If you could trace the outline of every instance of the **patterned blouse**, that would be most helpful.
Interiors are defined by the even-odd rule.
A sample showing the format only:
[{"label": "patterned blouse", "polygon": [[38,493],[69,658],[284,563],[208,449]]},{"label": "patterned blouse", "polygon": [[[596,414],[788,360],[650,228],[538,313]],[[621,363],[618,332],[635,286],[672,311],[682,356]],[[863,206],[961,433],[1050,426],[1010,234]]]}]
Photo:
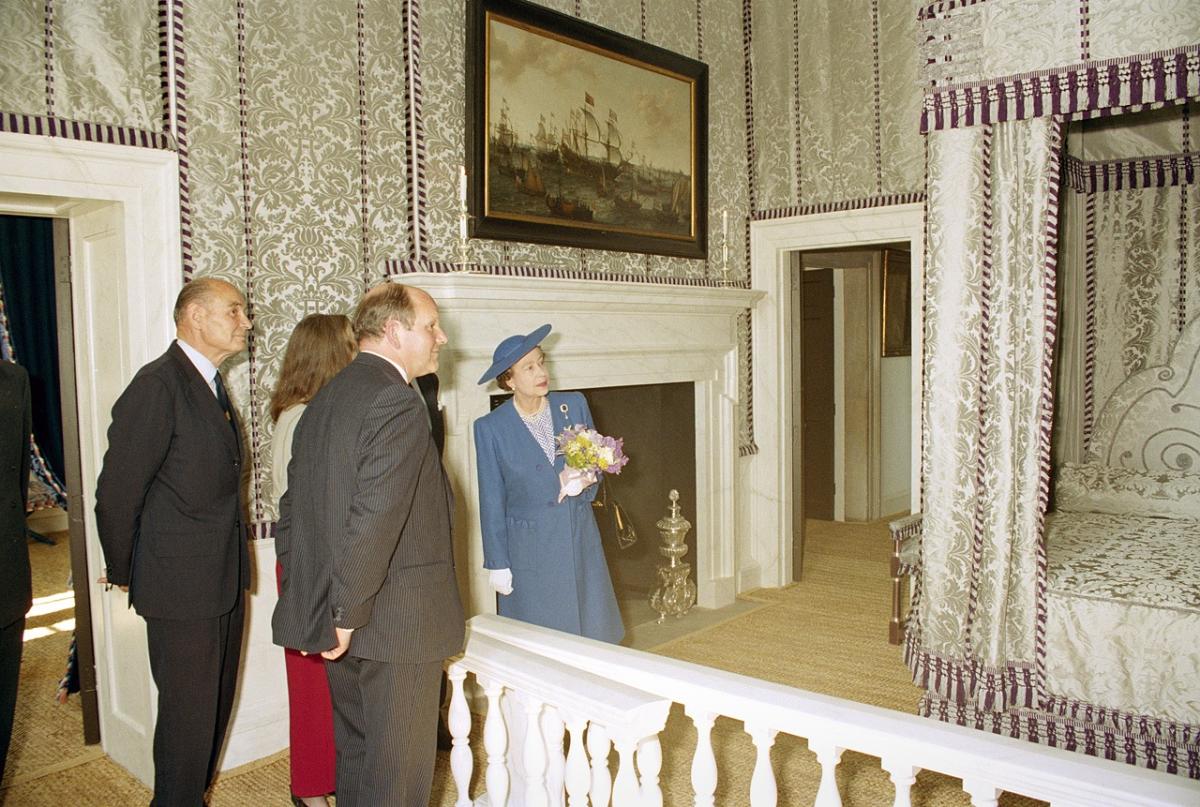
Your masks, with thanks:
[{"label": "patterned blouse", "polygon": [[524,423],[545,454],[549,462],[553,464],[556,452],[556,443],[553,431],[553,424],[548,400],[535,415],[526,415],[518,409],[518,413]]}]

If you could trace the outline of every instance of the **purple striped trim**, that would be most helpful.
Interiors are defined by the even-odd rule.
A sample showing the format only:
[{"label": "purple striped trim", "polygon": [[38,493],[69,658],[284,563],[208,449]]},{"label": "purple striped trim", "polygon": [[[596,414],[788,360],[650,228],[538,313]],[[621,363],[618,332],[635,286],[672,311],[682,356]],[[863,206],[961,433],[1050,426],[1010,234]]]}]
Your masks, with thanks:
[{"label": "purple striped trim", "polygon": [[1039,705],[1046,701],[1046,667],[1047,583],[1048,576],[1045,540],[1045,515],[1049,505],[1050,485],[1053,464],[1051,447],[1054,421],[1054,358],[1057,335],[1058,311],[1057,293],[1059,194],[1061,175],[1061,156],[1066,125],[1062,117],[1051,121],[1049,150],[1050,154],[1047,179],[1049,193],[1043,232],[1044,263],[1042,276],[1043,290],[1043,350],[1041,374],[1040,429],[1038,444],[1039,471],[1036,519],[1036,555],[1037,577],[1035,585],[1035,681]]},{"label": "purple striped trim", "polygon": [[364,288],[368,288],[372,284],[371,261],[371,245],[368,169],[368,133],[366,83],[366,59],[365,10],[363,0],[356,1],[357,72],[357,91],[359,138],[361,237],[362,255],[362,273]]},{"label": "purple striped trim", "polygon": [[756,162],[757,158],[754,122],[753,86],[752,33],[753,25],[752,0],[742,0],[743,51],[744,112],[746,121],[748,206],[752,217],[757,209],[756,195]]},{"label": "purple striped trim", "polygon": [[876,194],[883,194],[882,159],[881,87],[880,44],[880,25],[879,0],[871,0],[871,7],[870,11],[872,32],[873,66],[873,141],[875,161]]},{"label": "purple striped trim", "polygon": [[793,136],[795,197],[796,204],[800,204],[803,199],[803,170],[802,147],[803,139],[802,128],[799,124],[801,117],[801,108],[800,91],[802,80],[800,62],[800,49],[798,45],[800,41],[800,3],[792,3],[792,68],[793,72],[792,107],[794,126]]},{"label": "purple striped trim", "polygon": [[43,8],[43,65],[45,89],[46,113],[49,118],[55,118],[54,46],[54,0],[45,0]]},{"label": "purple striped trim", "polygon": [[[928,379],[925,371],[928,352],[928,297],[929,283],[923,278],[921,285],[921,323],[924,330],[920,360],[920,384],[922,392],[920,404],[921,409],[920,420],[922,427],[918,436],[920,454],[921,458],[919,475],[920,491],[918,506],[922,512],[927,479],[926,474],[929,458],[926,452],[926,442],[924,438],[926,431],[926,402],[931,401]],[[923,271],[928,273],[930,265],[930,247],[931,241],[929,192],[919,193],[923,207]],[[923,186],[928,191],[930,179],[929,160],[930,138],[926,137],[923,144]]]},{"label": "purple striped trim", "polygon": [[[255,298],[254,289],[256,255],[253,222],[250,165],[248,110],[248,84],[246,62],[246,0],[238,0],[237,6],[238,112],[243,239],[244,243],[244,269],[247,316],[253,323]],[[249,413],[250,437],[253,470],[251,478],[255,520],[262,520],[264,512],[262,478],[262,437],[261,412],[257,402],[258,376],[257,338],[252,329],[248,337]]]},{"label": "purple striped trim", "polygon": [[[964,645],[971,664],[976,665],[973,631],[978,604],[979,578],[982,572],[982,558],[987,526],[985,516],[985,492],[988,488],[987,472],[990,441],[989,426],[989,391],[991,384],[993,337],[992,330],[993,278],[993,219],[992,152],[994,137],[994,127],[985,126],[981,143],[982,185],[980,308],[980,327],[976,373],[979,383],[977,407],[978,435],[976,445],[975,480],[971,566],[969,570],[967,614],[964,627]],[[993,685],[985,696],[984,708],[992,709]],[[958,693],[957,702],[964,702],[966,693]]]},{"label": "purple striped trim", "polygon": [[94,122],[75,121],[61,118],[8,112],[0,112],[0,131],[21,134],[54,137],[89,142],[95,142],[126,146],[171,150],[174,146],[173,140],[168,134],[141,129]]},{"label": "purple striped trim", "polygon": [[419,0],[405,0],[403,12],[402,46],[405,74],[404,96],[406,113],[406,147],[408,163],[406,175],[406,186],[409,199],[408,222],[410,233],[410,257],[415,260],[423,260],[429,239],[427,213],[428,198],[426,177],[427,151],[423,117],[423,91],[420,70],[420,56],[421,52]]},{"label": "purple striped trim", "polygon": [[272,520],[260,519],[248,524],[248,537],[252,540],[274,539],[277,534],[277,522]]},{"label": "purple striped trim", "polygon": [[1200,153],[1185,152],[1181,153],[1102,161],[1083,161],[1070,155],[1066,159],[1067,182],[1070,188],[1078,192],[1091,193],[1158,187],[1184,186],[1194,184],[1200,163]]},{"label": "purple striped trim", "polygon": [[1080,61],[1086,62],[1091,59],[1090,50],[1090,12],[1088,0],[1080,0],[1079,7],[1080,49]]},{"label": "purple striped trim", "polygon": [[1062,749],[1200,780],[1200,725],[1161,720],[1152,716],[1126,712],[1059,697],[1049,697],[1043,709],[1015,708],[1004,710],[983,710],[972,704],[959,704],[925,693],[916,711],[922,716]]},{"label": "purple striped trim", "polygon": [[941,0],[930,5],[920,8],[918,14],[918,19],[921,20],[931,19],[944,16],[949,12],[959,8],[963,8],[983,3],[988,0]]},{"label": "purple striped trim", "polygon": [[[173,134],[178,155],[181,253],[185,282],[194,275],[193,236],[191,218],[190,191],[190,166],[188,142],[187,98],[186,85],[186,53],[185,46],[183,0],[159,0],[160,23],[169,26],[165,34],[160,28],[160,62],[165,62],[167,55],[165,38],[169,36],[173,54],[173,62],[168,71],[163,72],[164,110],[164,130]],[[174,103],[172,106],[170,95],[172,87],[174,92]],[[164,2],[169,6],[164,16]]]},{"label": "purple striped trim", "polygon": [[[494,265],[473,263],[466,265],[469,271],[498,276],[555,279],[569,279],[640,283],[646,284],[719,288],[732,286],[722,280],[697,276],[680,277],[671,275],[625,274],[606,272],[592,272],[554,267],[525,265]],[[463,271],[463,264],[455,261],[440,261],[401,259],[390,259],[385,262],[386,274],[391,277],[420,273],[452,274]],[[750,288],[745,281],[733,281],[732,288]]]},{"label": "purple striped trim", "polygon": [[1097,261],[1096,248],[1096,195],[1088,194],[1085,201],[1086,206],[1085,227],[1085,263],[1084,270],[1085,292],[1085,334],[1082,442],[1085,450],[1089,448],[1095,424],[1095,377],[1097,350],[1097,286],[1096,265]]},{"label": "purple striped trim", "polygon": [[[1179,256],[1179,280],[1177,302],[1177,335],[1181,335],[1188,320],[1187,299],[1188,259],[1188,195],[1187,188],[1181,186],[1178,244]],[[1191,153],[1190,122],[1190,104],[1185,102],[1182,106],[1181,117],[1182,149],[1187,153]],[[1190,165],[1186,172],[1190,180],[1194,181],[1196,167]]]},{"label": "purple striped trim", "polygon": [[1070,114],[1074,117],[1093,117],[1117,111],[1127,111],[1200,95],[1200,45],[1189,45],[1174,49],[1077,64],[1061,68],[1011,75],[990,80],[927,88],[921,115],[921,132],[992,122],[1026,119],[1051,114]]},{"label": "purple striped trim", "polygon": [[924,203],[926,199],[926,192],[912,192],[868,197],[858,199],[844,200],[806,205],[796,205],[752,212],[751,220],[761,221],[859,209],[864,209],[914,203]]}]

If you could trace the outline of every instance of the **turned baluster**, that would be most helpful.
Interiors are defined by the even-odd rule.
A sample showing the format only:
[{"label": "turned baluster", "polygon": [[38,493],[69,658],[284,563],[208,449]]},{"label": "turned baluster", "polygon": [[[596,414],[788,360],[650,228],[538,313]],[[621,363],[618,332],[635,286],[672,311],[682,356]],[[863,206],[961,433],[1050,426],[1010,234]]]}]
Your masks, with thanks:
[{"label": "turned baluster", "polygon": [[886,758],[882,762],[882,766],[889,774],[895,788],[895,796],[893,807],[911,807],[911,789],[916,779],[916,775],[920,769],[903,760],[894,760]]},{"label": "turned baluster", "polygon": [[448,725],[452,740],[452,749],[450,753],[451,769],[457,793],[456,807],[471,807],[472,803],[469,792],[470,781],[473,768],[473,759],[469,743],[471,719],[464,692],[464,682],[467,672],[461,664],[455,664],[450,667],[448,675],[452,688]]},{"label": "turned baluster", "polygon": [[748,723],[746,730],[750,735],[757,750],[755,766],[751,779],[750,792],[750,800],[752,807],[775,807],[777,800],[777,787],[770,756],[770,749],[774,743],[777,731]]},{"label": "turned baluster", "polygon": [[609,735],[606,728],[592,721],[587,730],[587,748],[591,763],[591,784],[590,795],[592,807],[605,807],[609,806],[612,789],[612,781],[608,766],[608,760],[610,745]]},{"label": "turned baluster", "polygon": [[565,784],[569,807],[588,807],[588,793],[590,782],[590,773],[587,756],[584,747],[584,735],[587,725],[586,720],[573,716],[567,722],[569,733],[569,748],[566,761]]},{"label": "turned baluster", "polygon": [[697,733],[697,744],[691,767],[691,775],[696,807],[713,807],[715,790],[717,782],[717,767],[712,745],[711,734],[715,719],[715,714],[708,712],[689,708],[685,710],[695,725]]},{"label": "turned baluster", "polygon": [[527,722],[526,734],[524,746],[525,798],[525,807],[550,807],[547,793],[546,772],[547,764],[545,743],[541,729],[541,714],[544,704],[532,694],[522,693],[522,700]]},{"label": "turned baluster", "polygon": [[542,732],[545,739],[545,749],[547,761],[546,781],[549,803],[554,807],[562,807],[564,800],[564,781],[565,767],[564,744],[564,723],[556,708],[547,705],[542,714]]},{"label": "turned baluster", "polygon": [[809,740],[809,749],[814,751],[822,768],[821,779],[814,807],[843,807],[836,779],[836,769],[844,749],[825,741],[815,741]]},{"label": "turned baluster", "polygon": [[487,763],[485,777],[489,804],[493,807],[507,807],[510,782],[507,766],[506,755],[508,744],[508,735],[502,711],[501,700],[504,688],[498,681],[478,675],[477,680],[484,689],[488,703],[487,712],[484,724],[484,746],[487,756]]},{"label": "turned baluster", "polygon": [[626,805],[636,805],[639,797],[639,790],[635,771],[634,754],[636,743],[626,738],[620,738],[614,742],[618,753],[618,767],[613,789],[613,803],[619,807]]},{"label": "turned baluster", "polygon": [[637,767],[640,774],[641,806],[646,807],[663,807],[663,797],[659,783],[659,777],[662,761],[662,750],[659,736],[656,734],[642,739],[638,745],[637,752]]}]

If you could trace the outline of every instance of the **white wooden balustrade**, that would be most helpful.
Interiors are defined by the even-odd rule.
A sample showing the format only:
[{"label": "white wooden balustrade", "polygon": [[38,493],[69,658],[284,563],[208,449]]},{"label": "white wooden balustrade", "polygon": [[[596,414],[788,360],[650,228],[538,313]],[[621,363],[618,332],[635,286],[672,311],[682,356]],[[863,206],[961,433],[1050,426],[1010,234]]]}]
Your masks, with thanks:
[{"label": "white wooden balustrade", "polygon": [[[465,655],[449,666],[453,690],[449,726],[455,741],[450,762],[458,794],[457,807],[519,805],[658,807],[664,803],[659,783],[662,752],[659,739],[671,702],[680,703],[697,730],[697,746],[689,770],[695,805],[712,806],[721,771],[710,740],[714,721],[719,715],[741,721],[757,752],[748,795],[739,795],[736,803],[765,807],[777,804],[777,788],[770,750],[779,733],[805,738],[823,770],[813,807],[842,807],[836,771],[844,750],[877,757],[895,785],[894,807],[911,807],[911,789],[920,770],[930,770],[961,779],[974,807],[996,807],[1000,792],[1008,791],[1047,801],[1054,807],[1194,807],[1200,804],[1200,782],[827,696],[557,632],[492,615],[479,615],[470,620]],[[486,700],[483,740],[486,753],[486,796],[473,802],[468,793],[473,763],[468,743],[471,721],[464,680],[472,672]],[[508,734],[501,704],[505,698],[525,711],[528,729],[523,738],[524,790],[509,802]],[[608,769],[610,744],[619,752],[615,778]],[[564,755],[564,727],[569,736]]]},{"label": "white wooden balustrade", "polygon": [[[451,768],[458,794],[457,807],[475,804],[468,795],[474,761],[468,744],[471,718],[463,684],[468,673],[472,673],[487,699],[483,736],[486,760],[487,804],[491,807],[542,807],[562,805],[565,794],[568,807],[613,803],[618,804],[662,805],[657,776],[662,761],[658,735],[666,725],[670,701],[597,676],[493,638],[471,632],[464,656],[450,665],[448,671],[453,690],[448,724],[453,740]],[[522,787],[514,792],[508,757],[510,740],[522,742]],[[509,698],[509,716],[518,708],[525,718],[513,721],[521,730],[510,734],[502,705]],[[609,771],[610,747],[617,749],[618,759],[615,781]],[[570,732],[564,755],[564,730]]]}]

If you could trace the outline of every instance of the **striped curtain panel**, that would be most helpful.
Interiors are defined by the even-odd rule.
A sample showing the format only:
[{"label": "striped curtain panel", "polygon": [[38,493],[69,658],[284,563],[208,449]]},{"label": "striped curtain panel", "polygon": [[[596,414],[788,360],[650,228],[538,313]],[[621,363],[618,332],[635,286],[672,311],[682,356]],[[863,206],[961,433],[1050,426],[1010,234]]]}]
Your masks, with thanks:
[{"label": "striped curtain panel", "polygon": [[1063,121],[1055,116],[934,132],[929,135],[928,256],[926,266],[923,444],[924,506],[920,602],[909,629],[906,653],[916,681],[927,688],[924,712],[938,702],[979,713],[1033,706],[1044,698],[1043,653],[1045,558],[1042,536],[1049,478],[1053,399],[1051,367],[1055,343],[1058,197]]}]

